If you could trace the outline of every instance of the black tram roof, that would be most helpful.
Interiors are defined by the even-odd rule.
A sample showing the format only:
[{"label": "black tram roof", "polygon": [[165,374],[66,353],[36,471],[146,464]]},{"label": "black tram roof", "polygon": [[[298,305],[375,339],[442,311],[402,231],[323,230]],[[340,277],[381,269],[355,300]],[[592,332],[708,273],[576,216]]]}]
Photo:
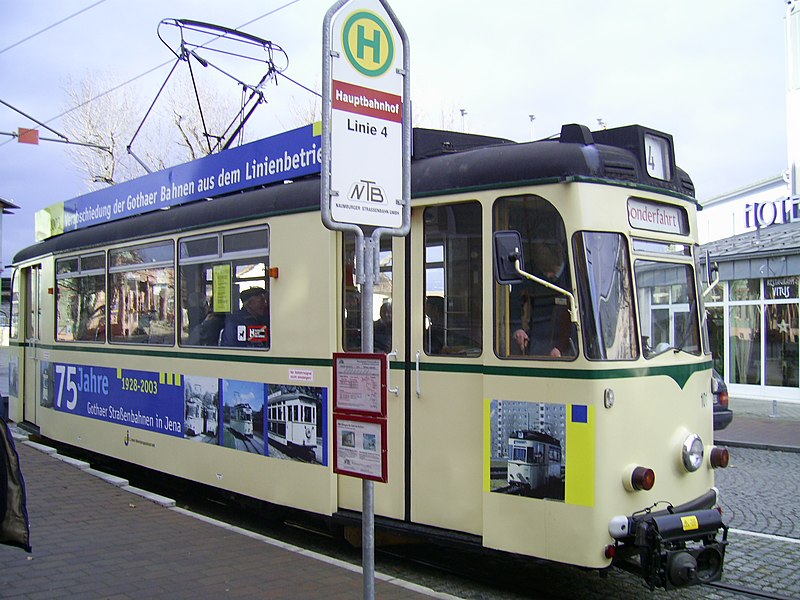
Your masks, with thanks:
[{"label": "black tram roof", "polygon": [[519,440],[540,442],[560,446],[561,442],[556,438],[548,434],[542,432],[531,430],[520,430],[512,432],[509,438],[511,440]]},{"label": "black tram roof", "polygon": [[[564,125],[558,138],[518,144],[507,139],[454,132],[418,128],[413,130],[412,198],[467,190],[511,187],[546,181],[587,181],[652,188],[691,201],[694,197],[694,187],[690,178],[684,171],[671,164],[671,180],[660,180],[648,177],[641,142],[643,132],[652,131],[637,125],[591,133],[586,126]],[[131,241],[162,234],[177,233],[203,226],[218,225],[282,214],[319,210],[320,183],[317,174],[285,184],[276,184],[176,206],[58,235],[23,249],[14,258],[15,263],[44,255],[101,246],[111,242]],[[671,143],[671,136],[658,133]]]}]

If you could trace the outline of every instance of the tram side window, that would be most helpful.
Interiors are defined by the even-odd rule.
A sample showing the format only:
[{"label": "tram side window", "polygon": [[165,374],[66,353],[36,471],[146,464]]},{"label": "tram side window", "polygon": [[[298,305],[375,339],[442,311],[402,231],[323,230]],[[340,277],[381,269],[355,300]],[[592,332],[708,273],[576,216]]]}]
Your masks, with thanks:
[{"label": "tram side window", "polygon": [[179,340],[182,346],[211,346],[266,349],[270,346],[269,297],[269,232],[266,226],[196,236],[179,240],[178,249],[180,297]]},{"label": "tram side window", "polygon": [[100,253],[56,260],[56,341],[85,341],[104,342],[106,329],[106,282],[105,255]]},{"label": "tram side window", "polygon": [[[375,352],[388,353],[392,351],[392,289],[393,277],[392,238],[384,235],[380,242],[380,274],[378,280],[374,282],[372,304],[373,336],[373,347]],[[362,286],[356,280],[357,267],[355,257],[355,234],[345,233],[343,237],[343,308],[343,333],[342,346],[345,351],[357,352],[362,350],[361,327]]]},{"label": "tram side window", "polygon": [[109,293],[108,330],[109,341],[137,344],[170,345],[174,344],[174,332],[175,292],[173,246],[170,242],[132,246],[109,251]]},{"label": "tram side window", "polygon": [[430,207],[424,212],[425,282],[425,313],[423,337],[423,348],[428,355],[476,356],[482,353],[482,315],[483,309],[482,272],[481,206],[477,201],[451,205]]},{"label": "tram side window", "polygon": [[573,236],[574,252],[576,259],[579,304],[585,355],[590,360],[630,360],[638,358],[639,352],[628,245],[625,237],[617,233],[603,232],[578,232]]},{"label": "tram side window", "polygon": [[9,330],[10,339],[17,339],[19,332],[19,324],[20,296],[19,291],[21,271],[18,269],[14,271],[12,279],[11,298],[10,332]]},{"label": "tram side window", "polygon": [[[577,329],[570,319],[568,297],[533,281],[526,281],[512,286],[495,284],[495,351],[500,358],[573,359],[577,356]],[[523,244],[523,261],[528,272],[565,290],[573,292],[564,221],[556,208],[544,198],[532,194],[499,198],[494,205],[494,231],[513,230],[520,232]]]}]

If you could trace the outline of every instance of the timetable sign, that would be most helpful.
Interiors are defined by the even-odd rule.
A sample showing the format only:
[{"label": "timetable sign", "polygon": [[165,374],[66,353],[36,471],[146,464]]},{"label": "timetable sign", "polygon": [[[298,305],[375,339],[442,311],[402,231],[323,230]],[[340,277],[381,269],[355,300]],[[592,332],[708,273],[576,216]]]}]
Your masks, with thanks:
[{"label": "timetable sign", "polygon": [[382,417],[386,417],[387,399],[388,361],[386,354],[379,353],[334,353],[334,412],[340,413],[370,415]]}]

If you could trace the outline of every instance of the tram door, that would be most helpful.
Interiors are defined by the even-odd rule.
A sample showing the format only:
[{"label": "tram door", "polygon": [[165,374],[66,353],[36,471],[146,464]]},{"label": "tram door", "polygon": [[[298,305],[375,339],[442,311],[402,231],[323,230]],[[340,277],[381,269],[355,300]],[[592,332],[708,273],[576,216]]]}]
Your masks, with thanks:
[{"label": "tram door", "polygon": [[22,270],[22,279],[20,283],[24,298],[25,305],[20,307],[21,330],[24,334],[24,364],[22,378],[24,382],[23,403],[23,421],[36,424],[38,399],[42,384],[41,377],[41,371],[38,356],[38,347],[41,336],[42,282],[40,265],[35,265]]},{"label": "tram door", "polygon": [[480,496],[482,487],[483,441],[482,362],[484,352],[491,352],[489,341],[483,339],[484,292],[483,269],[482,208],[478,201],[415,207],[412,213],[412,232],[407,241],[410,247],[409,287],[407,313],[409,342],[406,362],[408,373],[406,432],[410,441],[407,466],[409,473],[407,489],[410,517],[414,522],[479,534],[482,526]]},{"label": "tram door", "polygon": [[[387,437],[388,483],[375,483],[374,490],[375,514],[401,520],[406,517],[406,477],[405,462],[406,452],[405,375],[402,366],[407,359],[405,343],[406,317],[404,277],[405,265],[405,239],[385,236],[380,239],[379,274],[375,280],[372,301],[373,340],[374,352],[387,354],[390,365],[387,411]],[[343,351],[361,352],[361,286],[356,282],[355,237],[350,234],[343,234],[342,301],[344,320],[342,345]],[[362,498],[362,480],[342,475],[338,480],[339,508],[360,511]]]}]

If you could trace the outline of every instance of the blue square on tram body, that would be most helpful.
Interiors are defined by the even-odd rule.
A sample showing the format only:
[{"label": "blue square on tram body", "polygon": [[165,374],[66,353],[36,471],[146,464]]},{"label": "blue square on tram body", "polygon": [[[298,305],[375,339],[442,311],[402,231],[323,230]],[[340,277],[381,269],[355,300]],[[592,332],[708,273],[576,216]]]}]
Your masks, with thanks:
[{"label": "blue square on tram body", "polygon": [[572,405],[571,410],[571,419],[573,423],[588,423],[588,405]]}]

